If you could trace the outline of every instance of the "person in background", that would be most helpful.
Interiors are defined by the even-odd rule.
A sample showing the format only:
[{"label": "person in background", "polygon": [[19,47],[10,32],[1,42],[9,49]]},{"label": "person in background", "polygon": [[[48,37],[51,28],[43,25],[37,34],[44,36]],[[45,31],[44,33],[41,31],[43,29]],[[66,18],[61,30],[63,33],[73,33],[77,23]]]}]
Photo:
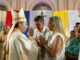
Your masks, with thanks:
[{"label": "person in background", "polygon": [[76,24],[76,26],[79,26],[80,24],[78,21]]},{"label": "person in background", "polygon": [[3,47],[5,41],[6,41],[8,33],[10,29],[10,26],[6,25],[4,25],[1,30],[0,35],[0,59],[1,59]]},{"label": "person in background", "polygon": [[0,33],[0,43],[6,42],[5,41],[7,37],[7,35],[10,29],[10,26],[6,25],[4,25]]},{"label": "person in background", "polygon": [[75,37],[70,41],[69,45],[66,50],[66,54],[67,60],[78,60],[79,53],[80,49],[80,27],[78,30],[77,37]]},{"label": "person in background", "polygon": [[74,31],[77,38],[78,29],[78,26],[74,26]]},{"label": "person in background", "polygon": [[66,37],[64,30],[60,17],[56,16],[52,16],[54,17],[50,17],[48,26],[50,31],[54,32],[53,33],[53,34],[49,36],[48,40],[47,40],[41,36],[39,38],[41,42],[41,44],[45,49],[46,52],[44,60],[65,60],[65,38],[66,40],[65,35]]},{"label": "person in background", "polygon": [[75,37],[76,37],[75,33],[76,32],[72,31],[70,33],[70,40]]}]

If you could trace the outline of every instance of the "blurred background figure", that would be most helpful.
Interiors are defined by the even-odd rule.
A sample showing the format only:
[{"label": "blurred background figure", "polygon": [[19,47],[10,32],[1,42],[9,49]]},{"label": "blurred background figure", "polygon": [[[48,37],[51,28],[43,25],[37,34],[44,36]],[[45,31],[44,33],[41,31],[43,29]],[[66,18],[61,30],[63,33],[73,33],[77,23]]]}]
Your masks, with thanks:
[{"label": "blurred background figure", "polygon": [[72,39],[69,44],[69,45],[66,50],[66,54],[67,60],[78,60],[79,53],[80,47],[80,27],[79,27],[77,35],[77,37],[72,38]]},{"label": "blurred background figure", "polygon": [[75,26],[74,27],[74,31],[76,36],[77,36],[78,30],[78,25],[77,25]]},{"label": "blurred background figure", "polygon": [[5,42],[5,41],[7,37],[7,35],[10,29],[10,26],[6,25],[4,25],[0,33],[0,43]]},{"label": "blurred background figure", "polygon": [[80,23],[76,23],[74,27],[74,31],[73,29],[70,33],[70,40],[75,37],[77,37],[78,31],[80,24]]},{"label": "blurred background figure", "polygon": [[80,24],[78,21],[76,24],[76,26],[79,26]]},{"label": "blurred background figure", "polygon": [[76,37],[75,33],[76,32],[72,31],[70,33],[70,40],[75,37]]},{"label": "blurred background figure", "polygon": [[10,29],[10,26],[6,25],[4,25],[0,33],[0,58],[1,60],[2,53],[3,45],[7,38],[8,33]]}]

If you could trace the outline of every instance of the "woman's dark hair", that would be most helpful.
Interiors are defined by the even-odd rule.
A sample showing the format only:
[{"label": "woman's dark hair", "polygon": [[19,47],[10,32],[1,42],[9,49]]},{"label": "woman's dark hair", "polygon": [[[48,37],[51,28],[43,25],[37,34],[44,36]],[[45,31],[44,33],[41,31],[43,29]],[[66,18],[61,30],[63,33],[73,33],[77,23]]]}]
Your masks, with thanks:
[{"label": "woman's dark hair", "polygon": [[78,21],[76,24],[77,27],[80,23]]},{"label": "woman's dark hair", "polygon": [[75,33],[75,31],[73,30],[69,33]]}]

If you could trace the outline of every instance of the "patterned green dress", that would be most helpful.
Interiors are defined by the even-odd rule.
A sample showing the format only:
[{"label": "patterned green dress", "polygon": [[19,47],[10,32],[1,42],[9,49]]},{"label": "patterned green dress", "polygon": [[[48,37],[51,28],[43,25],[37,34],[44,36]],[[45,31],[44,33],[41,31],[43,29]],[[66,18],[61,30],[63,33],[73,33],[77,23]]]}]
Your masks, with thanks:
[{"label": "patterned green dress", "polygon": [[74,38],[71,40],[67,49],[68,52],[74,56],[78,56],[79,55],[80,47],[80,42],[76,36],[75,38]]}]

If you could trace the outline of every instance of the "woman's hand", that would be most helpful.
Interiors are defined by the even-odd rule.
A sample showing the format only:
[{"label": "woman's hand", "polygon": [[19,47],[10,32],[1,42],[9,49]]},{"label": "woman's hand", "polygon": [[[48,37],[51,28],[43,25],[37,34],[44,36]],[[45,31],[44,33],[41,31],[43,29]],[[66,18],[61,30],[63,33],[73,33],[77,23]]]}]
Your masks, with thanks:
[{"label": "woman's hand", "polygon": [[47,44],[47,43],[46,39],[41,36],[39,36],[39,39],[42,46],[48,45]]}]

